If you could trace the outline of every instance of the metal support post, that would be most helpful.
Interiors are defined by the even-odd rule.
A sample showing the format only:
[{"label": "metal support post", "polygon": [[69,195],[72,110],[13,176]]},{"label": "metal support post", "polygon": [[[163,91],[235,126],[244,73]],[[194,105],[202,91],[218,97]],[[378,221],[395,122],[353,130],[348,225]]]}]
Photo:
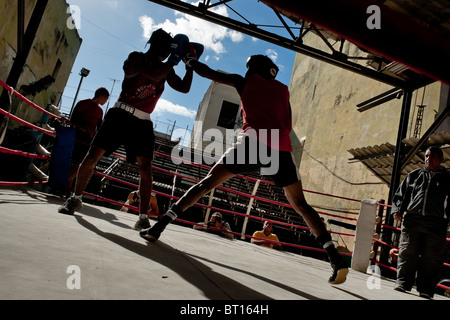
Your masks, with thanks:
[{"label": "metal support post", "polygon": [[257,192],[260,182],[260,180],[257,180],[254,186],[252,193],[252,198],[250,199],[248,207],[246,213],[246,217],[245,217],[241,233],[241,239],[244,240],[245,238],[245,234],[248,221],[248,217],[250,216],[252,207],[253,207],[254,200],[253,196],[255,196]]}]

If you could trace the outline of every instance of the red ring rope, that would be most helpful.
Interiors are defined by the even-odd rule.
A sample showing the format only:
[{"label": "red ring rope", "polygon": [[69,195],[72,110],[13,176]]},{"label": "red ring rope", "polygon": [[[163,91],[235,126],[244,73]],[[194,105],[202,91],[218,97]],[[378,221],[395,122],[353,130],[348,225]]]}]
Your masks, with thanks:
[{"label": "red ring rope", "polygon": [[34,154],[22,151],[9,149],[10,148],[1,147],[0,145],[0,152],[16,155],[19,155],[28,158],[39,159],[46,160],[50,158],[49,156],[46,156]]},{"label": "red ring rope", "polygon": [[[0,85],[26,103],[38,110],[57,119],[69,120],[51,113],[32,102],[0,80]],[[248,194],[223,187],[216,187],[219,189],[230,192],[250,198],[271,203],[279,206],[292,207],[288,204],[283,203]],[[0,108],[0,112],[18,122],[34,129],[50,135],[56,135],[56,132],[46,130],[19,118]],[[48,156],[42,156],[20,151],[0,147],[0,152],[8,153],[36,159],[48,159]],[[136,208],[117,201],[104,198],[93,194],[85,193],[85,194],[111,203],[136,209]],[[29,185],[45,183],[46,181],[41,182],[0,182],[0,185]],[[303,191],[342,199],[361,202],[359,200],[307,190]],[[158,170],[187,179],[198,182],[199,180],[185,176],[160,168],[154,167],[154,169]],[[157,152],[155,154],[173,159],[177,159],[177,158]],[[250,180],[257,181],[258,179],[253,178],[240,175],[236,176]],[[357,221],[357,219],[353,218],[342,217],[335,215],[327,214],[331,216]],[[192,165],[199,166],[206,169],[210,169],[210,167],[189,162]],[[374,240],[384,245],[390,246],[389,244],[374,238]],[[117,179],[112,179],[137,187],[136,185]],[[229,211],[203,205],[202,206],[216,210]],[[322,249],[303,247],[312,250],[326,251]],[[395,228],[391,226],[380,224],[382,226],[399,230],[399,228]],[[269,184],[274,184],[270,181],[260,180],[261,182]],[[281,243],[285,245],[290,245],[298,247],[302,247],[285,243]],[[248,215],[236,213],[232,214],[246,216]],[[102,175],[110,179],[114,178],[106,175]],[[381,204],[379,203],[380,206],[385,206],[389,207],[389,205]],[[283,223],[279,223],[291,226],[294,225]],[[189,224],[191,222],[180,220]],[[187,162],[183,159],[181,159],[183,163]],[[245,235],[246,237],[255,238],[250,236]],[[374,262],[382,265],[377,261],[372,261]],[[445,265],[450,266],[450,264],[443,263]],[[164,195],[163,193],[158,192],[159,194]],[[262,220],[268,220],[261,218],[259,219]],[[260,218],[256,217],[250,216],[253,218]],[[272,222],[278,223],[276,220]],[[308,228],[297,226],[303,228],[308,229]],[[238,233],[233,234],[240,235]],[[392,267],[384,266],[390,268]],[[117,154],[115,155],[122,156]]]},{"label": "red ring rope", "polygon": [[56,132],[44,129],[40,127],[21,119],[10,113],[0,108],[0,113],[4,114],[5,116],[9,117],[18,122],[32,128],[36,130],[41,131],[47,134],[54,136],[56,135]]},{"label": "red ring rope", "polygon": [[23,182],[16,182],[0,181],[0,185],[3,186],[18,186],[29,185],[33,185],[44,184],[48,182],[46,181],[41,181]]},{"label": "red ring rope", "polygon": [[1,80],[0,81],[0,85],[4,87],[8,92],[11,92],[20,99],[25,102],[29,105],[40,111],[53,117],[57,119],[63,119],[63,118],[52,113],[44,109],[31,101],[23,96],[23,95],[16,91]]}]

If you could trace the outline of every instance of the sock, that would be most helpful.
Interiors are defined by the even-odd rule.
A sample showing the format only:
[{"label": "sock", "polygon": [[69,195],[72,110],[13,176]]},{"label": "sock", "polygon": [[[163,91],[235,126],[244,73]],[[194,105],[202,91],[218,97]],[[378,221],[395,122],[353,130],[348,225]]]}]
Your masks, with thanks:
[{"label": "sock", "polygon": [[170,211],[169,209],[165,215],[165,216],[169,217],[172,221],[179,217],[183,214],[183,211],[179,208],[177,204],[173,204],[170,209]]},{"label": "sock", "polygon": [[139,219],[147,219],[148,218],[147,214],[139,214]]},{"label": "sock", "polygon": [[332,240],[331,236],[327,231],[327,233],[317,236],[316,239],[323,248],[325,249],[331,245],[335,245],[334,244]]},{"label": "sock", "polygon": [[338,252],[332,240],[331,235],[327,232],[328,233],[316,237],[316,239],[319,243],[325,250],[327,253],[329,257],[331,262],[334,263],[341,262],[342,258]]},{"label": "sock", "polygon": [[161,233],[165,228],[165,227],[178,217],[182,215],[183,211],[175,204],[173,204],[169,210],[166,213],[158,222],[154,227],[156,229],[160,231]]},{"label": "sock", "polygon": [[82,200],[82,195],[77,195],[73,194],[72,196],[75,200],[76,199]]}]

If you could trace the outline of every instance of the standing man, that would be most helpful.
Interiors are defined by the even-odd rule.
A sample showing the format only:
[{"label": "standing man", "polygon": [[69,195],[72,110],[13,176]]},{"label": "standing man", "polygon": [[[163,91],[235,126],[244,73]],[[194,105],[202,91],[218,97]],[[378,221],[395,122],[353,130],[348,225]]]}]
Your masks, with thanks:
[{"label": "standing man", "polygon": [[[291,113],[288,87],[275,79],[279,69],[268,56],[254,55],[249,58],[247,62],[248,71],[245,76],[212,70],[206,65],[195,59],[189,59],[184,62],[191,65],[199,75],[220,83],[234,87],[240,95],[243,118],[243,127],[236,144],[228,149],[204,179],[192,187],[180,198],[154,227],[140,232],[141,237],[149,241],[156,241],[164,229],[170,222],[194,204],[205,194],[215,187],[238,174],[259,170],[264,175],[270,175],[278,186],[283,188],[287,199],[296,211],[301,214],[315,235],[318,242],[322,245],[329,255],[332,268],[332,274],[328,283],[336,284],[344,282],[348,272],[348,268],[334,245],[331,236],[326,229],[318,214],[307,202],[303,193],[302,183],[293,159],[291,141],[289,135],[291,131]],[[267,163],[267,154],[271,155],[272,162]],[[266,155],[261,154],[266,151]]]},{"label": "standing man", "polygon": [[152,188],[152,164],[155,140],[152,123],[150,116],[164,90],[166,81],[173,89],[183,93],[188,93],[192,82],[193,72],[191,68],[187,68],[183,80],[174,72],[173,67],[179,63],[190,42],[186,35],[179,34],[173,37],[163,30],[159,29],[153,32],[149,41],[150,47],[146,53],[132,51],[123,65],[124,75],[121,92],[117,103],[108,112],[101,127],[93,140],[91,147],[79,170],[74,193],[58,211],[65,214],[72,214],[82,207],[82,194],[93,172],[95,166],[103,155],[113,153],[121,144],[125,147],[127,155],[127,161],[133,163],[137,162],[140,175],[139,189],[140,193],[139,218],[135,225],[136,230],[151,227],[147,214],[149,206]]},{"label": "standing man", "polygon": [[429,147],[425,154],[425,167],[413,171],[408,174],[399,187],[393,198],[391,212],[396,220],[401,221],[403,216],[403,224],[400,239],[397,267],[397,276],[395,290],[403,292],[411,290],[416,279],[417,289],[421,297],[431,299],[434,294],[435,288],[439,280],[445,257],[446,236],[450,213],[450,173],[440,166],[444,159],[442,150],[437,147]]},{"label": "standing man", "polygon": [[272,248],[279,250],[282,250],[282,247],[277,236],[277,235],[272,233],[273,228],[273,224],[272,221],[266,220],[263,225],[263,230],[257,231],[255,231],[251,239],[251,243],[265,247]]},{"label": "standing man", "polygon": [[75,127],[76,131],[75,142],[74,148],[72,154],[72,165],[69,173],[67,191],[71,191],[73,180],[77,174],[79,166],[88,152],[90,144],[102,122],[103,118],[103,111],[100,105],[104,105],[109,99],[109,92],[106,88],[102,87],[96,90],[93,98],[79,101],[75,106],[70,119],[71,124]]}]

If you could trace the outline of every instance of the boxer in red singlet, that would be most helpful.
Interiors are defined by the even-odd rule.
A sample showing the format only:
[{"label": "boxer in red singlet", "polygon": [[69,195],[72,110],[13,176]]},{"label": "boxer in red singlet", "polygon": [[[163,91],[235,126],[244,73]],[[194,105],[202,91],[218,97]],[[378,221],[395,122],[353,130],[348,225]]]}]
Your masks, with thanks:
[{"label": "boxer in red singlet", "polygon": [[121,92],[117,103],[108,111],[103,122],[92,143],[89,151],[79,169],[74,193],[58,211],[65,214],[72,214],[82,207],[81,196],[93,172],[95,166],[103,155],[113,153],[121,144],[125,147],[127,154],[127,161],[133,163],[137,162],[139,168],[140,178],[139,190],[141,199],[139,209],[139,218],[135,225],[135,229],[139,230],[150,227],[147,214],[150,202],[153,180],[151,167],[154,149],[154,139],[153,125],[150,116],[164,90],[164,86],[166,82],[174,89],[183,93],[189,92],[191,86],[193,74],[192,68],[186,67],[186,73],[182,80],[172,68],[180,62],[189,43],[189,39],[184,35],[171,36],[162,29],[157,29],[152,35],[149,41],[150,47],[146,53],[132,51],[123,65],[124,75]]},{"label": "boxer in red singlet", "polygon": [[[203,180],[189,189],[168,211],[159,222],[149,229],[140,231],[140,236],[149,241],[156,241],[166,226],[177,217],[183,214],[185,210],[192,206],[204,195],[217,186],[238,174],[261,169],[261,174],[270,175],[273,179],[275,184],[283,188],[287,199],[293,207],[304,219],[316,237],[317,241],[322,245],[329,255],[332,268],[332,275],[328,281],[332,284],[343,283],[346,279],[348,268],[336,248],[318,213],[307,203],[303,192],[302,183],[292,156],[292,147],[289,135],[291,131],[291,113],[288,87],[275,79],[279,69],[268,56],[256,55],[249,58],[247,65],[248,70],[245,76],[212,70],[206,65],[195,60],[190,62],[194,69],[199,75],[220,83],[232,86],[237,90],[240,96],[243,116],[243,128],[235,145],[226,151],[222,157]],[[263,171],[268,166],[261,157],[261,150],[267,150],[271,155],[272,162],[275,158],[275,169],[268,173]],[[248,152],[255,144],[258,156],[255,163],[252,158],[255,152]]]}]

